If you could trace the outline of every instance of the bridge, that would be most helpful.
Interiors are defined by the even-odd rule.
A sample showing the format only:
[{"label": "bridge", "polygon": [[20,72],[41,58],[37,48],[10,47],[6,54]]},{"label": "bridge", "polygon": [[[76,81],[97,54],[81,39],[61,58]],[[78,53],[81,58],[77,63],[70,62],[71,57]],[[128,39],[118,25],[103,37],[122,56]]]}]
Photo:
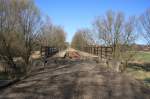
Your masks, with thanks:
[{"label": "bridge", "polygon": [[58,52],[53,56],[49,58],[47,58],[47,62],[44,68],[42,65],[36,65],[35,67],[29,75],[21,80],[15,83],[10,86],[3,89],[0,89],[0,99],[150,99],[150,90],[144,86],[143,86],[142,82],[136,80],[125,73],[121,73],[117,72],[107,69],[104,62],[103,61],[99,62],[98,62],[94,60],[98,57],[95,55],[69,48],[68,50]]}]

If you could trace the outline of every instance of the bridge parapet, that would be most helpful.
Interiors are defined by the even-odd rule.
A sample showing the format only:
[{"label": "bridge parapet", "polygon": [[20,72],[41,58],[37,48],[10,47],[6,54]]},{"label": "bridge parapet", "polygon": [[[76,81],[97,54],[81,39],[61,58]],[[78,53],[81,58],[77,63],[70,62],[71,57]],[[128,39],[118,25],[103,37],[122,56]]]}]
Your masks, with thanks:
[{"label": "bridge parapet", "polygon": [[91,45],[84,47],[84,51],[89,53],[92,54],[99,56],[101,58],[108,59],[112,59],[113,53],[113,47],[99,46],[95,46],[97,45],[93,46],[95,45]]}]

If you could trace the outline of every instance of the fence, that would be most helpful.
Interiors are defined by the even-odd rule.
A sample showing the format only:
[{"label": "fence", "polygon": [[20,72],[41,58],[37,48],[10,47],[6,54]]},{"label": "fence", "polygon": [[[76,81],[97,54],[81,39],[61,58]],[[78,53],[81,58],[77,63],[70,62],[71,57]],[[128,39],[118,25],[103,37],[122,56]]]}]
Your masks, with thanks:
[{"label": "fence", "polygon": [[7,62],[3,61],[0,61],[0,72],[6,72],[10,71],[9,64],[8,66]]},{"label": "fence", "polygon": [[112,59],[113,49],[113,47],[110,47],[100,46],[90,45],[92,46],[88,46],[84,47],[84,51],[90,53],[101,57],[102,58]]},{"label": "fence", "polygon": [[47,58],[52,56],[58,52],[59,52],[59,49],[54,47],[44,46],[42,46],[41,49],[41,55],[43,58]]}]

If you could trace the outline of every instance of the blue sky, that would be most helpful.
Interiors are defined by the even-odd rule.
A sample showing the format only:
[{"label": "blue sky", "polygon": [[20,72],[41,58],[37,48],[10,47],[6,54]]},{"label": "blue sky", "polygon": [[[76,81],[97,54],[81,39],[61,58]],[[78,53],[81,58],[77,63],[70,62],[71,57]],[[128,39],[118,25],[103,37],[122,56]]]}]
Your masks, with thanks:
[{"label": "blue sky", "polygon": [[[150,8],[150,0],[35,0],[36,5],[38,6],[43,14],[48,15],[50,16],[53,23],[59,25],[63,26],[65,30],[67,33],[67,41],[69,41],[70,42],[75,33],[78,29],[83,28],[90,27],[92,23],[92,22],[96,16],[103,16],[107,10],[119,11],[123,11],[124,12],[126,16],[136,15],[140,15],[141,13],[145,11],[145,9]],[[136,42],[139,43],[143,43],[144,41],[140,39]]]}]

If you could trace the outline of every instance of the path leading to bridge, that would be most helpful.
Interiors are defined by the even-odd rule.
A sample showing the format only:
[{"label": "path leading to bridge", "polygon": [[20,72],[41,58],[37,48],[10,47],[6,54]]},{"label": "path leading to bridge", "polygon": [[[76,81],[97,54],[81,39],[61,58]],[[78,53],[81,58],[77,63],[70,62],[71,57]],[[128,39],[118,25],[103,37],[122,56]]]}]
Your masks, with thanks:
[{"label": "path leading to bridge", "polygon": [[44,70],[43,71],[42,67],[37,65],[37,68],[33,71],[31,75],[25,79],[21,81],[20,81],[13,85],[0,91],[0,99],[150,99],[150,91],[149,89],[144,87],[142,83],[130,77],[126,74],[118,73],[110,71],[103,66],[103,64],[99,63],[94,62],[96,61],[90,60],[73,59],[54,57],[56,58],[50,58]]}]

